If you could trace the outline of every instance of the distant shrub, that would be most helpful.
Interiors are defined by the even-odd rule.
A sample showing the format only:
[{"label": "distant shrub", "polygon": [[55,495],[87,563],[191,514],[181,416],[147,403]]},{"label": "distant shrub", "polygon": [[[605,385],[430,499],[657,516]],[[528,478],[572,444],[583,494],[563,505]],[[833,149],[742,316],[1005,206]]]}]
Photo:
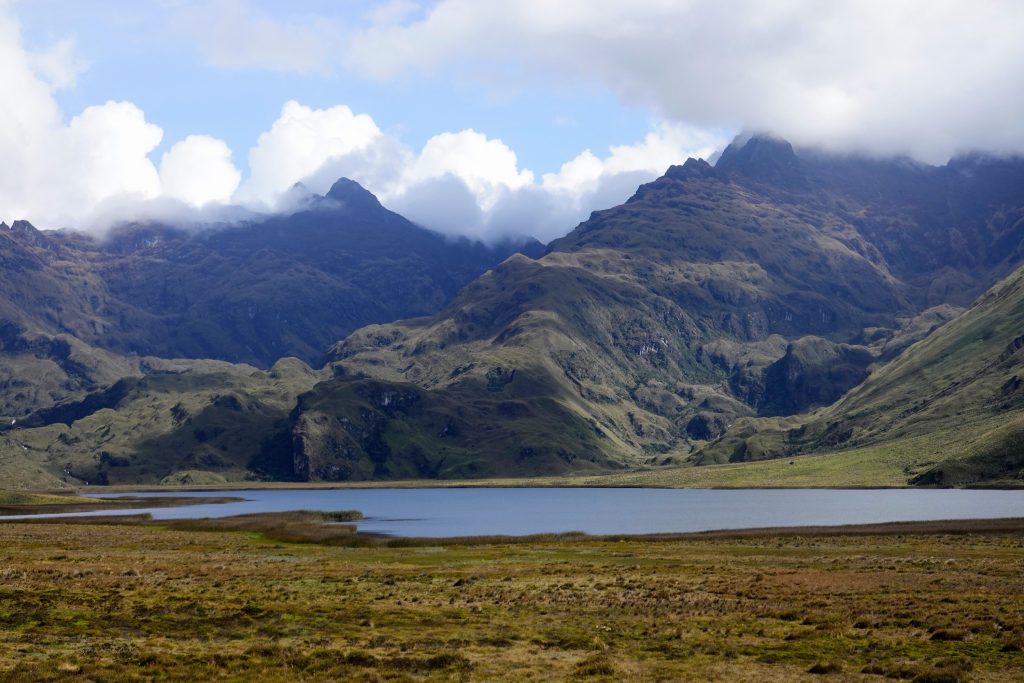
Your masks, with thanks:
[{"label": "distant shrub", "polygon": [[322,513],[324,519],[328,521],[341,522],[345,522],[358,521],[364,519],[363,513],[357,510],[345,510],[343,511],[335,511]]},{"label": "distant shrub", "polygon": [[956,629],[937,629],[932,635],[930,639],[936,641],[961,641],[965,640],[967,635],[965,631]]},{"label": "distant shrub", "polygon": [[581,677],[600,676],[610,676],[615,674],[615,670],[608,658],[602,654],[598,654],[585,658],[578,663],[576,669],[576,675]]},{"label": "distant shrub", "polygon": [[808,669],[808,673],[815,674],[825,674],[838,673],[842,671],[842,666],[837,662],[833,662],[817,662]]}]

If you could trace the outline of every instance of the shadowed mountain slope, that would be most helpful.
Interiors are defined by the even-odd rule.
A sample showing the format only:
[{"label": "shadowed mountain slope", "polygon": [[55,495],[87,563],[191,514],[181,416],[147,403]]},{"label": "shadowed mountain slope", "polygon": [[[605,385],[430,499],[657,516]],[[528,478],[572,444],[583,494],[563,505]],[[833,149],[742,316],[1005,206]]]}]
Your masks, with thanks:
[{"label": "shadowed mountain slope", "polygon": [[450,239],[417,226],[381,206],[375,197],[354,182],[341,178],[324,197],[312,196],[307,208],[296,213],[192,231],[166,226],[136,225],[123,227],[101,242],[74,233],[40,232],[23,221],[0,230],[0,316],[33,333],[70,334],[90,345],[127,355],[221,359],[270,367],[279,357],[294,356],[319,364],[328,345],[364,324],[436,312],[467,282],[521,248],[537,255],[543,247],[530,241],[489,246],[463,239]]}]

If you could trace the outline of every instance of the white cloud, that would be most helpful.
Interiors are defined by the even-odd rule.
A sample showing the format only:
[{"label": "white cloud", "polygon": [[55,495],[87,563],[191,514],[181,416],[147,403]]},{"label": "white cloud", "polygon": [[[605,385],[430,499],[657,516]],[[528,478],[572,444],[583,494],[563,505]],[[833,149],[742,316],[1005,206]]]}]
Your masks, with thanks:
[{"label": "white cloud", "polygon": [[706,131],[678,124],[660,123],[637,144],[613,146],[603,159],[587,150],[538,182],[533,171],[520,167],[515,152],[500,140],[471,129],[434,135],[417,151],[381,131],[368,114],[355,114],[345,105],[317,110],[291,101],[250,151],[251,178],[236,194],[236,199],[284,208],[294,204],[289,190],[299,181],[313,192],[325,193],[340,176],[353,178],[379,197],[385,205],[418,223],[442,232],[495,240],[507,235],[529,235],[547,240],[564,234],[593,210],[623,202],[641,183],[654,179],[672,165],[692,156],[707,157],[728,143],[730,135],[721,131]]},{"label": "white cloud", "polygon": [[163,195],[183,201],[193,206],[202,206],[211,202],[226,203],[231,199],[240,182],[241,173],[233,164],[231,150],[224,141],[204,135],[192,135],[177,143],[162,155],[159,173]]},{"label": "white cloud", "polygon": [[[69,41],[58,42],[43,59],[23,48],[19,27],[0,0],[0,89],[6,96],[0,117],[0,220],[25,218],[44,228],[71,227],[101,231],[118,221],[152,219],[186,224],[248,216],[247,211],[290,207],[288,190],[298,181],[323,194],[339,176],[353,177],[379,196],[384,203],[423,225],[448,233],[494,238],[509,234],[533,235],[545,240],[563,234],[590,211],[623,201],[637,186],[691,155],[704,155],[728,141],[719,134],[662,122],[637,144],[611,147],[603,156],[588,150],[539,181],[531,169],[521,167],[515,151],[501,140],[472,129],[438,133],[417,150],[382,132],[370,115],[340,105],[318,110],[291,100],[248,152],[249,177],[243,181],[225,141],[193,134],[169,147],[157,166],[151,157],[163,138],[163,130],[132,102],[111,102],[88,107],[67,122],[54,97],[56,89],[70,83],[80,64]],[[411,8],[398,2],[388,22]]]},{"label": "white cloud", "polygon": [[626,103],[654,107],[664,118],[708,128],[727,127],[771,131],[799,144],[884,153],[908,153],[925,161],[942,162],[960,150],[1024,151],[1024,41],[1020,40],[1024,4],[1013,0],[988,0],[966,3],[955,0],[841,0],[733,1],[595,0],[552,3],[524,0],[490,3],[473,0],[439,0],[425,16],[401,25],[372,26],[353,39],[347,61],[362,73],[389,79],[403,72],[436,73],[447,66],[501,88],[501,74],[532,74],[533,81],[561,87],[597,82],[611,89]]},{"label": "white cloud", "polygon": [[[161,141],[162,129],[146,121],[143,112],[129,102],[113,102],[89,107],[65,124],[53,96],[53,90],[67,81],[68,74],[52,73],[53,83],[39,77],[39,59],[24,49],[18,24],[0,8],[0,90],[4,94],[4,104],[0,111],[0,218],[28,218],[48,227],[55,227],[79,219],[105,197],[123,193],[152,198],[160,192],[159,177],[147,155]],[[65,43],[56,48],[54,63],[76,63]]]},{"label": "white cloud", "polygon": [[470,129],[433,135],[418,151],[381,130],[368,114],[356,114],[342,104],[321,111],[291,100],[248,153],[251,176],[233,197],[252,206],[290,210],[297,202],[290,190],[297,182],[323,195],[340,176],[352,178],[371,190],[386,206],[416,222],[439,231],[488,240],[500,239],[511,234],[547,240],[559,237],[594,210],[624,202],[642,182],[649,181],[690,157],[708,157],[728,143],[730,134],[723,131],[704,131],[688,126],[660,122],[638,143],[612,146],[602,159],[588,150],[538,182],[533,171],[520,167],[515,152],[501,140]]},{"label": "white cloud", "polygon": [[354,114],[348,106],[340,105],[325,109],[313,109],[290,100],[283,107],[280,115],[268,131],[260,135],[256,144],[249,152],[250,178],[240,191],[240,196],[247,200],[272,201],[295,183],[313,174],[325,164],[336,159],[365,149],[381,136],[381,132],[371,117],[365,114]]},{"label": "white cloud", "polygon": [[[518,168],[514,152],[502,143],[472,131],[436,136],[428,141],[411,166],[412,170],[395,183],[375,190],[372,182],[366,184],[403,215],[435,229],[494,240],[507,235],[529,235],[545,241],[566,233],[593,210],[621,203],[641,184],[659,176],[670,166],[692,156],[706,158],[729,142],[729,135],[723,132],[709,132],[672,124],[659,124],[637,144],[613,146],[606,157],[600,159],[589,149],[562,165],[560,172],[545,174],[538,184],[531,170]],[[467,208],[467,197],[475,199],[475,210]]]},{"label": "white cloud", "polygon": [[174,22],[179,32],[190,37],[203,57],[212,66],[225,69],[245,69],[252,68],[289,73],[327,72],[333,68],[337,54],[336,45],[341,41],[341,29],[335,22],[324,19],[291,22],[278,20],[252,7],[248,0],[217,0],[213,2],[188,3],[179,10]]},{"label": "white cloud", "polygon": [[[28,219],[43,228],[72,227],[98,230],[107,227],[116,216],[140,214],[138,209],[128,209],[164,196],[162,178],[149,156],[162,140],[163,129],[147,120],[143,111],[131,102],[109,102],[88,107],[65,123],[53,91],[68,84],[80,67],[71,42],[61,41],[42,53],[29,53],[23,46],[20,27],[0,3],[0,91],[5,95],[0,111],[0,220]],[[173,147],[165,157],[165,174],[170,194],[191,201],[227,198],[230,156],[225,143],[209,138],[191,138]],[[167,216],[171,205],[165,204],[161,210]],[[197,184],[206,184],[201,193]]]},{"label": "white cloud", "polygon": [[610,153],[605,159],[599,159],[588,149],[563,165],[557,173],[544,174],[542,184],[545,189],[580,197],[597,189],[602,179],[608,176],[638,172],[650,175],[662,173],[671,165],[680,163],[689,157],[708,158],[716,151],[721,150],[729,141],[731,133],[724,131],[706,130],[680,124],[661,122],[638,143],[631,145],[615,145],[610,148]]},{"label": "white cloud", "polygon": [[372,7],[365,15],[372,25],[387,26],[399,24],[421,14],[422,6],[414,0],[387,0]]},{"label": "white cloud", "polygon": [[473,192],[482,208],[486,210],[493,207],[503,191],[525,187],[533,182],[533,171],[518,169],[516,153],[499,139],[489,139],[486,135],[470,129],[454,133],[444,133],[434,136],[427,141],[408,174],[407,183],[412,184],[449,175],[459,178]]},{"label": "white cloud", "polygon": [[71,39],[62,39],[40,52],[30,54],[30,62],[35,72],[54,89],[66,89],[74,86],[79,75],[86,70],[87,66],[77,55],[75,51],[75,42]]},{"label": "white cloud", "polygon": [[[64,190],[64,198],[72,205],[89,205],[114,194],[131,194],[146,198],[157,197],[161,191],[159,175],[147,155],[161,142],[163,132],[159,127],[146,121],[144,113],[131,102],[111,102],[98,106],[90,106],[70,121],[66,129],[61,130],[58,139],[63,139],[59,152],[54,150],[51,157],[61,162],[57,167],[76,173],[69,190],[78,194],[68,196],[68,190]],[[59,179],[60,184],[68,182],[64,177]]]}]

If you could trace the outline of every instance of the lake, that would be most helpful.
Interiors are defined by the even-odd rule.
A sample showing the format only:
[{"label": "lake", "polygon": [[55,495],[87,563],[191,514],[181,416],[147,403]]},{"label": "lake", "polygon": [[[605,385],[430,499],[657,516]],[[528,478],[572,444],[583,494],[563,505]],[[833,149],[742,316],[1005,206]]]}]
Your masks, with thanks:
[{"label": "lake", "polygon": [[[593,534],[646,534],[768,527],[838,525],[906,521],[1024,517],[1024,490],[802,489],[740,489],[734,490],[610,488],[386,488],[317,490],[282,489],[202,492],[191,495],[245,497],[241,502],[70,514],[76,516],[149,513],[156,519],[218,517],[242,514],[302,510],[361,510],[367,518],[357,523],[361,532],[416,537],[443,537],[481,535],[524,535],[540,533],[578,531]],[[148,496],[186,496],[191,494],[176,492],[133,494]],[[117,494],[89,494],[114,499]]]}]

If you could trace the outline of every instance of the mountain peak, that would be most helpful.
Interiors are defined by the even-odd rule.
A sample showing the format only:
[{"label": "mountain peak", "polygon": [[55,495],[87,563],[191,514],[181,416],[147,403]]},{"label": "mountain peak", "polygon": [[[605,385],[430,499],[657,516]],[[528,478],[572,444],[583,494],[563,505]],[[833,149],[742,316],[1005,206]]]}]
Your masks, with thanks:
[{"label": "mountain peak", "polygon": [[720,172],[745,176],[786,186],[802,185],[806,180],[802,162],[788,141],[762,134],[737,137],[723,152],[715,167]]},{"label": "mountain peak", "polygon": [[379,210],[383,208],[376,196],[367,190],[357,182],[348,178],[342,177],[335,182],[325,196],[345,205],[350,210],[358,212],[369,210]]},{"label": "mountain peak", "polygon": [[683,180],[689,177],[702,177],[711,174],[713,170],[711,165],[703,159],[699,159],[691,157],[686,160],[683,165],[671,165],[663,176]]}]

